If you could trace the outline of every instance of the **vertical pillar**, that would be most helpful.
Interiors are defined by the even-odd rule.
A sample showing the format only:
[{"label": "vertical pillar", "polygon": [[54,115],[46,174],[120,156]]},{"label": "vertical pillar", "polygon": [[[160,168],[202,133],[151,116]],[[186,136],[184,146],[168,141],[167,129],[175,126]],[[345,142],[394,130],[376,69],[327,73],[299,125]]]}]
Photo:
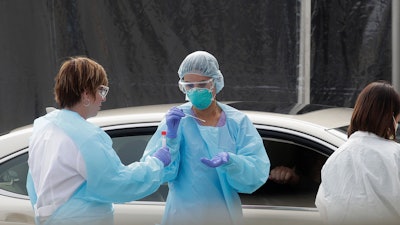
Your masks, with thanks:
[{"label": "vertical pillar", "polygon": [[400,37],[400,1],[398,0],[392,0],[392,27],[391,25],[392,33],[392,83],[395,89],[399,92],[400,92],[400,43],[399,45]]},{"label": "vertical pillar", "polygon": [[297,86],[298,94],[297,105],[289,112],[295,114],[299,110],[305,105],[310,103],[310,68],[311,36],[311,0],[301,0],[300,3],[300,28],[299,35],[300,33],[299,48],[299,66]]},{"label": "vertical pillar", "polygon": [[300,33],[300,39],[299,66],[298,89],[298,103],[306,104],[310,103],[310,68],[311,36],[311,0],[301,0]]}]

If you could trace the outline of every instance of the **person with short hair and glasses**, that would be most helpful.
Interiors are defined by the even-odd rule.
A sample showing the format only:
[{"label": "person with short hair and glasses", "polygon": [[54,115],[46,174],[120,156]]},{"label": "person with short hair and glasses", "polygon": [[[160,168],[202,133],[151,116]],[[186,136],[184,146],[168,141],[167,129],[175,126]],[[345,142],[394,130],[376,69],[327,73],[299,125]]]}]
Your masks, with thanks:
[{"label": "person with short hair and glasses", "polygon": [[72,57],[63,63],[55,79],[55,85],[54,89],[55,99],[61,109],[53,111],[39,118],[34,121],[33,133],[30,139],[29,146],[27,189],[35,214],[35,221],[37,225],[69,225],[73,224],[92,225],[113,225],[113,207],[112,203],[133,201],[144,197],[155,191],[162,183],[163,168],[170,163],[170,154],[167,147],[161,147],[151,155],[145,158],[143,162],[135,162],[127,166],[123,165],[112,147],[112,140],[102,129],[87,121],[88,118],[96,116],[106,98],[109,88],[107,75],[103,67],[93,60],[86,57]]}]

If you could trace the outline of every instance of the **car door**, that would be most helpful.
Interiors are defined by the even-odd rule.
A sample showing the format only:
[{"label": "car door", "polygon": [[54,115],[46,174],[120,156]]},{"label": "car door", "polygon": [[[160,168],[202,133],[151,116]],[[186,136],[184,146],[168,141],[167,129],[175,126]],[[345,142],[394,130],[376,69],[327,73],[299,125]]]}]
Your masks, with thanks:
[{"label": "car door", "polygon": [[[257,128],[262,138],[268,155],[270,159],[272,169],[278,166],[285,166],[296,170],[299,175],[300,173],[303,181],[296,184],[280,184],[268,179],[265,184],[252,194],[240,194],[243,207],[244,220],[246,225],[267,224],[302,224],[306,225],[317,224],[323,224],[314,203],[316,194],[320,181],[320,171],[324,163],[328,157],[337,147],[322,140],[304,133],[279,127],[256,125]],[[326,135],[331,135],[328,131]]]},{"label": "car door", "polygon": [[25,188],[28,168],[27,161],[28,156],[27,151],[27,147],[19,151],[5,157],[0,160],[0,224],[9,225],[34,225],[34,219],[33,210],[27,194],[26,187]]},{"label": "car door", "polygon": [[[294,187],[287,187],[268,181],[260,189],[250,195],[240,194],[243,207],[244,220],[246,225],[265,224],[320,224],[319,214],[314,204],[317,184]],[[271,168],[280,165],[295,167],[305,175],[310,176],[312,170],[317,178],[320,173],[320,166],[337,147],[328,143],[322,139],[311,136],[305,133],[279,127],[255,125],[261,136],[271,161]],[[28,167],[26,162],[27,158],[27,149],[25,148],[3,159],[0,163],[0,190],[1,222],[27,224],[34,224],[33,213],[25,187]],[[131,124],[103,127],[113,140],[113,146],[116,152],[120,156],[122,164],[128,164],[139,160],[148,141],[157,128],[157,123],[142,123],[140,124]],[[115,225],[130,224],[159,224],[164,212],[165,202],[168,192],[167,184],[163,184],[154,194],[142,199],[122,204],[115,204]]]}]

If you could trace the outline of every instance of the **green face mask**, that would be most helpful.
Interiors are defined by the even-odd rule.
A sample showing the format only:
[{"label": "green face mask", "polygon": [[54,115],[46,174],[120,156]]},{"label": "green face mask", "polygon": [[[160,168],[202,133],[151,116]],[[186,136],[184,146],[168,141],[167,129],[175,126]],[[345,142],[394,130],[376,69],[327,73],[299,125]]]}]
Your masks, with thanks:
[{"label": "green face mask", "polygon": [[209,107],[210,106],[213,99],[212,92],[210,89],[206,88],[192,88],[186,93],[191,103],[197,108],[201,110],[203,110]]}]

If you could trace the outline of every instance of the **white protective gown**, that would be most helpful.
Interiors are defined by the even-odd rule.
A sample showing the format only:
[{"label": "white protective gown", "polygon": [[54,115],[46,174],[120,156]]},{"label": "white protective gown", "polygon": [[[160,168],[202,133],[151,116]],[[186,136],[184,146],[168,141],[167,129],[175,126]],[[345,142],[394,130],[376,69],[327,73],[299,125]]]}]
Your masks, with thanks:
[{"label": "white protective gown", "polygon": [[347,142],[330,156],[322,169],[321,176],[322,180],[317,194],[315,203],[325,223],[330,224],[394,224],[399,223],[400,219],[400,145],[394,141],[388,140],[380,137],[372,133],[357,131],[351,135]]},{"label": "white protective gown", "polygon": [[88,122],[75,112],[63,109],[54,111],[35,120],[33,132],[30,140],[28,166],[27,188],[34,210],[36,218],[36,224],[53,225],[71,224],[100,225],[108,225],[113,224],[113,202],[123,202],[132,201],[146,196],[157,190],[160,185],[164,167],[162,161],[150,156],[141,163],[135,162],[127,166],[123,165],[112,147],[112,140],[102,129]]},{"label": "white protective gown", "polygon": [[[168,181],[169,191],[165,211],[162,222],[163,225],[202,225],[209,224],[228,225],[242,224],[242,211],[240,198],[238,193],[252,193],[265,183],[268,177],[270,168],[270,162],[260,136],[253,124],[245,114],[227,105],[218,103],[226,116],[226,120],[223,126],[212,127],[208,126],[201,126],[194,118],[186,117],[181,119],[176,139],[167,139],[167,144],[170,150],[172,161],[170,165],[165,168],[164,179]],[[229,152],[230,159],[228,163],[216,168],[211,168],[200,162],[201,157],[211,158],[221,151]],[[147,145],[144,156],[150,155],[161,146],[161,131],[167,129],[164,119]],[[192,114],[190,102],[179,106],[185,113]]]}]

